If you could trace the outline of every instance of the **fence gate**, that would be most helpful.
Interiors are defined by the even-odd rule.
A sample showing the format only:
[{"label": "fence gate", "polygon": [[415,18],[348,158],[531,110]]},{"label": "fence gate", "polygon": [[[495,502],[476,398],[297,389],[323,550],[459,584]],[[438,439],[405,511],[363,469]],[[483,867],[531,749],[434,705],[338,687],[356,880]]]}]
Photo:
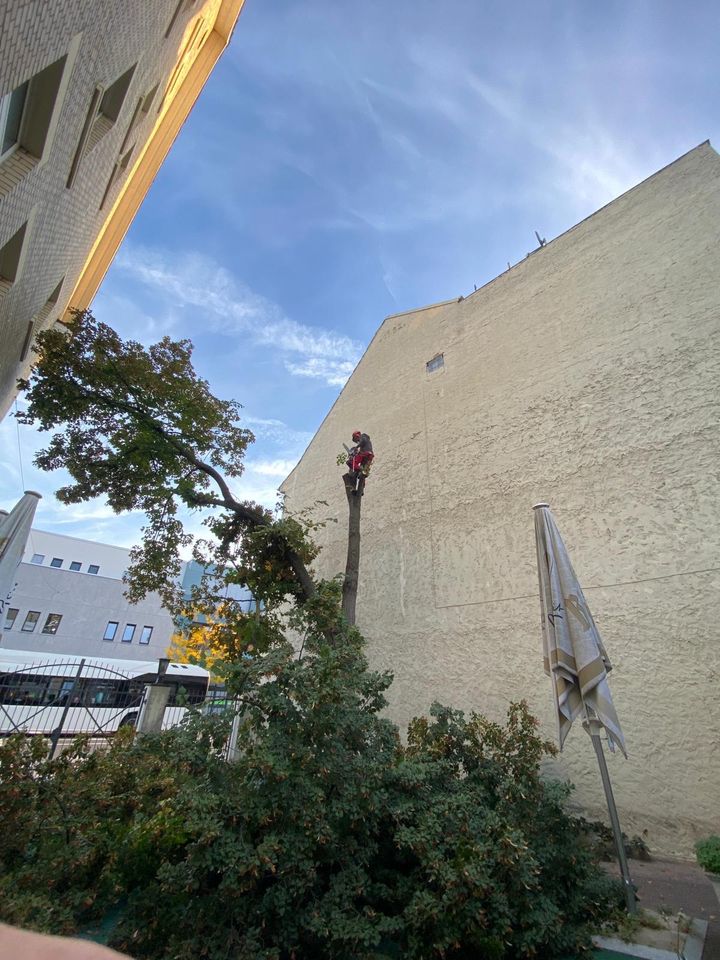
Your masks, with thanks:
[{"label": "fence gate", "polygon": [[55,755],[70,738],[81,733],[91,735],[91,746],[102,746],[122,726],[136,723],[144,698],[144,681],[125,674],[114,665],[91,663],[80,657],[58,661],[21,665],[0,673],[0,738],[19,733],[48,736],[51,742],[51,755]]}]

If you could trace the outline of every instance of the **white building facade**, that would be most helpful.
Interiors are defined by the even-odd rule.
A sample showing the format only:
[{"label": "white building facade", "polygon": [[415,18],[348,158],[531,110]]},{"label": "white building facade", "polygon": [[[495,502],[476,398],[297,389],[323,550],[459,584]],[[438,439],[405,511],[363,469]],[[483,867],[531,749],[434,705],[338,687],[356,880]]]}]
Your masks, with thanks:
[{"label": "white building facade", "polygon": [[131,604],[124,596],[125,587],[122,578],[129,564],[129,549],[32,529],[22,562],[18,567],[17,582],[4,622],[0,627],[0,644],[5,648],[54,655],[60,653],[117,659],[152,660],[165,657],[174,629],[172,618],[157,594],[150,594],[138,604]]},{"label": "white building facade", "polygon": [[[165,657],[176,626],[158,594],[152,593],[135,605],[126,600],[123,577],[130,564],[130,551],[125,548],[32,528],[17,574],[16,583],[4,620],[0,625],[0,648],[38,653],[80,655],[111,659],[152,660]],[[203,568],[194,561],[187,561],[181,567],[180,585],[186,598],[190,599],[192,590],[202,580]],[[254,609],[254,601],[249,590],[240,586],[222,587],[223,594],[246,611]]]}]

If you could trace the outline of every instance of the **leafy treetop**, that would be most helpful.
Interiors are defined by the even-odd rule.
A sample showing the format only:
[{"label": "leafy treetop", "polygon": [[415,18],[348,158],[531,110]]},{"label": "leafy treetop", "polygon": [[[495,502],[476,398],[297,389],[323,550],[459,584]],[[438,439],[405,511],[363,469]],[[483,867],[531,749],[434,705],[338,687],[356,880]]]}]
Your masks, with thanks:
[{"label": "leafy treetop", "polygon": [[66,469],[73,480],[56,494],[63,503],[78,503],[103,495],[115,512],[140,511],[147,517],[142,546],[134,550],[127,579],[129,599],[136,601],[156,589],[170,608],[177,611],[180,601],[176,584],[180,566],[180,550],[191,541],[177,514],[180,504],[190,509],[217,508],[206,522],[215,538],[205,546],[203,559],[217,569],[234,568],[240,583],[243,571],[261,569],[257,554],[271,570],[276,599],[289,593],[302,601],[314,596],[315,586],[306,567],[313,553],[305,543],[301,525],[288,519],[274,523],[271,513],[256,504],[236,499],[227,480],[242,476],[245,450],[254,439],[251,431],[239,425],[241,404],[217,398],[192,366],[192,342],[165,338],[147,348],[135,341],[123,341],[112,328],[96,320],[89,311],[77,311],[68,329],[52,329],[38,335],[36,351],[41,357],[29,380],[19,381],[20,388],[27,391],[28,409],[19,415],[20,422],[38,425],[42,431],[62,427],[34,460],[42,470]]}]

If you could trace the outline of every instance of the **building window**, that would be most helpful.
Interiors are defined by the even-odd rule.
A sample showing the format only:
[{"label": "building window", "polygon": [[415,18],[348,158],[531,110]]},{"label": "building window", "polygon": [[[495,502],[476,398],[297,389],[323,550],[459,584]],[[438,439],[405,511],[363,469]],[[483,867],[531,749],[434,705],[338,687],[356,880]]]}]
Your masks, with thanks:
[{"label": "building window", "polygon": [[152,636],[153,628],[152,626],[147,626],[147,625],[143,627],[139,641],[140,644],[149,644]]},{"label": "building window", "polygon": [[73,185],[83,157],[90,153],[113,127],[119,116],[134,74],[136,65],[132,67],[105,89],[98,85],[93,92],[86,118],[71,166],[66,185],[69,189]]},{"label": "building window", "polygon": [[19,613],[19,609],[15,608],[9,608],[6,612],[5,617],[4,630],[11,630]]},{"label": "building window", "polygon": [[90,564],[88,567],[88,573],[90,574],[97,575],[99,572],[99,566],[94,564]]},{"label": "building window", "polygon": [[143,115],[142,119],[149,114],[151,108],[160,87],[159,81],[142,99],[141,104],[141,112]]},{"label": "building window", "polygon": [[54,613],[50,613],[47,617],[42,632],[44,634],[50,634],[52,635],[56,634],[62,618],[62,615]]},{"label": "building window", "polygon": [[62,57],[25,81],[0,99],[0,163],[2,167],[2,176],[0,180],[0,196],[6,195],[29,173],[42,157],[48,145],[59,108],[58,97],[66,64],[68,57]]},{"label": "building window", "polygon": [[169,36],[181,15],[191,9],[195,4],[197,0],[179,0],[179,1],[165,33],[166,38]]},{"label": "building window", "polygon": [[133,639],[136,627],[136,624],[127,623],[124,629],[123,634],[121,639],[123,643],[131,643]]},{"label": "building window", "polygon": [[26,102],[29,85],[28,80],[0,99],[0,163],[18,148],[21,124]]},{"label": "building window", "polygon": [[107,625],[103,636],[103,640],[110,641],[114,640],[119,626],[119,622],[109,621]]},{"label": "building window", "polygon": [[33,335],[36,327],[42,327],[44,322],[53,311],[57,304],[62,286],[65,278],[63,277],[56,286],[41,309],[32,320],[28,322],[26,333],[20,353],[20,363],[26,360],[33,339]]},{"label": "building window", "polygon": [[69,569],[72,571],[76,572],[80,571],[82,566],[81,562],[75,561],[71,561]]},{"label": "building window", "polygon": [[25,620],[22,627],[22,632],[33,632],[40,616],[40,611],[29,611],[26,616]]},{"label": "building window", "polygon": [[0,297],[9,289],[16,280],[19,273],[21,258],[27,226],[26,221],[0,249]]},{"label": "building window", "polygon": [[438,371],[444,367],[444,354],[438,354],[426,363],[426,369],[427,373],[432,373]]},{"label": "building window", "polygon": [[45,557],[46,556],[38,553],[34,553],[31,559],[31,563],[39,565],[43,564]]},{"label": "building window", "polygon": [[50,566],[54,568],[61,568],[65,559],[54,557],[51,561]]},{"label": "building window", "polygon": [[134,145],[123,155],[122,155],[114,165],[100,204],[100,209],[103,208],[114,186],[124,175],[127,170],[134,149]]}]

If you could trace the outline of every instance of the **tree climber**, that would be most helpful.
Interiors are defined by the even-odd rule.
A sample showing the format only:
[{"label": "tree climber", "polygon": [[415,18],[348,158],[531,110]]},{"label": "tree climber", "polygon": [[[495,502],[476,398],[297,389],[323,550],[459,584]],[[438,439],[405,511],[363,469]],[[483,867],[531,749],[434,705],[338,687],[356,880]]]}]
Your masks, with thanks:
[{"label": "tree climber", "polygon": [[363,495],[364,487],[374,456],[372,445],[369,435],[357,430],[352,433],[353,446],[346,449],[348,455],[346,461],[348,472],[343,478],[347,486],[352,489],[351,493]]}]

